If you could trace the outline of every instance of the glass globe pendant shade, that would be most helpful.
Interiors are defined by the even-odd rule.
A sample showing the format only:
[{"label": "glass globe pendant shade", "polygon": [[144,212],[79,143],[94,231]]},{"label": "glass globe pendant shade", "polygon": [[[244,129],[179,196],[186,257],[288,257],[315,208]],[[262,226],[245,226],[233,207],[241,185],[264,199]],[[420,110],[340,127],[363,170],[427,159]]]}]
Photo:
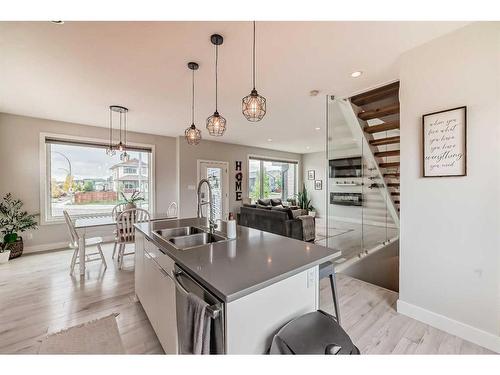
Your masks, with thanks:
[{"label": "glass globe pendant shade", "polygon": [[111,146],[106,149],[106,154],[109,156],[114,156],[116,153],[113,147],[111,147]]},{"label": "glass globe pendant shade", "polygon": [[248,121],[255,122],[262,120],[266,113],[266,99],[262,96],[258,94],[257,90],[253,89],[250,94],[242,99],[242,112],[245,117]]},{"label": "glass globe pendant shade", "polygon": [[122,142],[120,141],[118,145],[117,146],[117,150],[121,152],[122,151],[124,151],[124,146]]},{"label": "glass globe pendant shade", "polygon": [[185,138],[188,144],[192,145],[196,145],[200,143],[201,139],[201,132],[198,128],[197,130],[196,126],[193,124],[185,130]]},{"label": "glass globe pendant shade", "polygon": [[120,160],[123,162],[128,162],[130,160],[130,156],[125,150],[120,156]]},{"label": "glass globe pendant shade", "polygon": [[213,115],[207,118],[207,120],[206,127],[210,135],[215,136],[222,136],[224,133],[226,129],[226,120],[224,117],[220,116],[218,112],[216,110]]}]

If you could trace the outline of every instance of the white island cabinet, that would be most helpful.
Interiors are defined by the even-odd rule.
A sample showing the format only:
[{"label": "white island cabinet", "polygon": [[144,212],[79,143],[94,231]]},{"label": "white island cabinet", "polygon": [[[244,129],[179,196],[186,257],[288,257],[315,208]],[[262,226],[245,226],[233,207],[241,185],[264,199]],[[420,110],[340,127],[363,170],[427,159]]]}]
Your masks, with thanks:
[{"label": "white island cabinet", "polygon": [[178,350],[177,347],[177,332],[175,298],[175,285],[172,279],[173,275],[174,262],[169,258],[163,255],[157,247],[146,237],[141,232],[136,232],[135,263],[135,291],[166,354],[176,354]]},{"label": "white island cabinet", "polygon": [[[223,312],[219,317],[224,328],[224,354],[259,354],[266,353],[276,332],[290,320],[301,315],[319,309],[318,266],[314,266],[303,271],[277,281],[240,296],[232,296],[226,300],[219,298],[223,307]],[[138,231],[136,237],[135,287],[137,295],[166,354],[178,353],[176,303],[176,288],[173,279],[174,261],[157,247],[148,237]]]}]

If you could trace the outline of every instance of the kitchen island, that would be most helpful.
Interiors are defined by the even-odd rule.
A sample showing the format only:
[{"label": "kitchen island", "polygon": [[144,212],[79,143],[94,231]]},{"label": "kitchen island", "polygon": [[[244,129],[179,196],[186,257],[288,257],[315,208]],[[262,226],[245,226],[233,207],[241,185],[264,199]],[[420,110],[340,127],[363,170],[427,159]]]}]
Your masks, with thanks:
[{"label": "kitchen island", "polygon": [[188,219],[170,220],[136,224],[136,293],[166,353],[178,353],[178,332],[183,329],[182,316],[175,310],[188,292],[198,294],[210,305],[207,311],[213,319],[211,341],[211,353],[254,354],[266,352],[276,331],[293,318],[319,308],[319,294],[318,265],[340,256],[340,252],[320,246],[241,226],[237,226],[237,238],[226,239],[223,232],[215,232],[213,242],[180,248],[176,239],[203,236],[211,238],[206,227],[206,219]]}]

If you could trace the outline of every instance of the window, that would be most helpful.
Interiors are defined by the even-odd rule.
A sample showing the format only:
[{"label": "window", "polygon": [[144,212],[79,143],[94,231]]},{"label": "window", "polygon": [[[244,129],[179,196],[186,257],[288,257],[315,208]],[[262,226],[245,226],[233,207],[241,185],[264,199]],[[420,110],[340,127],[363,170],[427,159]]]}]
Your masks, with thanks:
[{"label": "window", "polygon": [[137,168],[128,167],[124,167],[124,174],[136,174],[137,172]]},{"label": "window", "polygon": [[[46,185],[44,191],[45,198],[42,206],[43,222],[56,222],[63,219],[63,210],[67,210],[71,216],[92,215],[103,215],[110,214],[115,205],[124,201],[124,196],[128,197],[137,190],[145,200],[137,202],[140,207],[149,210],[152,202],[151,192],[149,188],[153,182],[150,170],[152,159],[152,148],[131,148],[127,151],[131,158],[126,162],[120,161],[120,152],[111,157],[105,153],[105,143],[82,141],[75,139],[66,139],[42,136],[45,148],[45,164],[42,178]],[[142,173],[138,174],[139,169]]]},{"label": "window", "polygon": [[297,162],[270,160],[252,157],[249,160],[249,197],[253,200],[271,198],[280,198],[284,201],[289,198],[294,198],[297,193]]}]

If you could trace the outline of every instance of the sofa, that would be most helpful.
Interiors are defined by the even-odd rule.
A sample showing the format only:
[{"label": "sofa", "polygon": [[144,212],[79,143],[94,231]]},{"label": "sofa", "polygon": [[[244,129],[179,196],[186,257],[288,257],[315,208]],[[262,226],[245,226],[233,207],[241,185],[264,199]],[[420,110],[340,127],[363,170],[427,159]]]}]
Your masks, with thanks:
[{"label": "sofa", "polygon": [[280,199],[260,199],[254,204],[247,203],[242,206],[237,218],[239,225],[245,226],[296,239],[298,240],[312,242],[315,238],[315,234],[314,219],[306,214],[305,210],[297,209],[292,209],[293,207],[283,206]]}]

